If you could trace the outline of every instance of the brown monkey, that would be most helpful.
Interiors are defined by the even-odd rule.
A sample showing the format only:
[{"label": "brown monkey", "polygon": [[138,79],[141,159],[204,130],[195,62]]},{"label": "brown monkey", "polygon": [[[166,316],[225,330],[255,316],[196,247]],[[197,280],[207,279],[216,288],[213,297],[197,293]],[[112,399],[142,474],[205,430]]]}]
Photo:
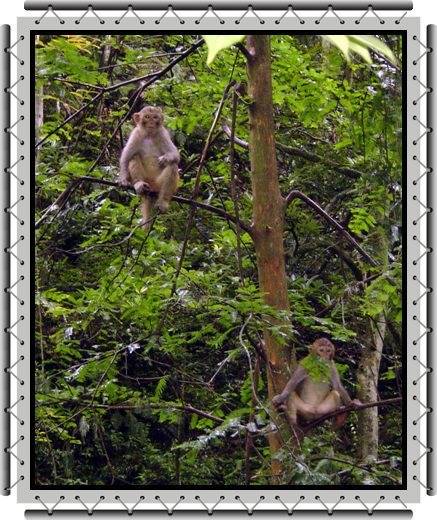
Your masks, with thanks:
[{"label": "brown monkey", "polygon": [[179,153],[172,141],[167,130],[163,126],[164,115],[160,108],[147,106],[133,116],[137,126],[132,132],[120,158],[120,182],[122,186],[132,185],[140,197],[142,214],[145,223],[142,228],[146,230],[151,226],[147,222],[150,218],[151,209],[153,201],[151,197],[147,195],[146,191],[158,192],[158,198],[155,205],[163,214],[167,211],[170,200],[178,188],[179,182],[178,164],[180,159]]},{"label": "brown monkey", "polygon": [[[306,424],[326,414],[348,406],[358,407],[362,403],[357,400],[352,400],[341,382],[339,374],[333,360],[335,349],[332,343],[327,338],[319,338],[309,348],[310,354],[300,362],[296,370],[286,385],[282,393],[273,398],[273,405],[277,408],[287,407],[292,424],[296,424],[298,415]],[[344,422],[348,413],[343,413],[333,418],[334,426],[339,428]]]}]

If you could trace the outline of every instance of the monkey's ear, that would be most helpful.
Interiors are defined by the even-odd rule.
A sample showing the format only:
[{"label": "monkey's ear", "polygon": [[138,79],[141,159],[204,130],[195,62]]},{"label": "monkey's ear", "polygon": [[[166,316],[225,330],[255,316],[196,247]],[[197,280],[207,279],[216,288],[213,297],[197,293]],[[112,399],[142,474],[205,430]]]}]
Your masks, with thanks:
[{"label": "monkey's ear", "polygon": [[138,112],[139,113],[134,113],[133,118],[135,122],[135,123],[139,123],[138,122],[140,118],[140,113]]},{"label": "monkey's ear", "polygon": [[320,344],[320,340],[318,339],[314,341],[313,344],[308,347],[310,355],[311,354],[317,354],[317,351]]}]

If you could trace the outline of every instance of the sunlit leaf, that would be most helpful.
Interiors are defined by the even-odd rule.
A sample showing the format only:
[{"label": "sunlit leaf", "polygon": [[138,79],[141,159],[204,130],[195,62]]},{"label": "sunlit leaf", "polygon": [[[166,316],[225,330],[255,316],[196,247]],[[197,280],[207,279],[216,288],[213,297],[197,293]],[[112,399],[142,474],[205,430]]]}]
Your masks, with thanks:
[{"label": "sunlit leaf", "polygon": [[202,35],[208,47],[208,51],[207,64],[211,64],[214,59],[219,52],[230,47],[230,46],[242,42],[246,35]]}]

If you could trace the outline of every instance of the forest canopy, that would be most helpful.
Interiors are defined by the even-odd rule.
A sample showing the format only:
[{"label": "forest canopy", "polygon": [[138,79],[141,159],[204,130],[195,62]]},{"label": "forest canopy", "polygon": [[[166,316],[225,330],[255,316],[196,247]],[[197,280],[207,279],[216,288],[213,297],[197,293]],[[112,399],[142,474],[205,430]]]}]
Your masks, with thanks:
[{"label": "forest canopy", "polygon": [[[173,34],[40,34],[35,37],[35,477],[36,486],[333,486],[401,486],[402,480],[402,182],[403,171],[402,34],[371,35],[379,44],[362,43],[371,61],[352,46],[346,50],[318,34],[250,35],[221,48],[208,62],[208,47],[201,35]],[[143,230],[138,195],[120,186],[120,155],[135,125],[132,115],[147,105],[163,109],[165,126],[179,152],[180,186],[166,213],[156,212],[150,230]],[[342,428],[334,429],[329,418],[295,431],[284,413],[271,404],[315,339],[325,337],[335,345],[335,363],[347,393],[365,406],[350,413]]]}]

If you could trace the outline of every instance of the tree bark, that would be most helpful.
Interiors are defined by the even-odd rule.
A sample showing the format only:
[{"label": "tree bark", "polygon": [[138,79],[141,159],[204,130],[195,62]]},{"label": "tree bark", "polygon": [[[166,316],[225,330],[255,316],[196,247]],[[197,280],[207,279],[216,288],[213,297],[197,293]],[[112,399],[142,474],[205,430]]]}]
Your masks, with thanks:
[{"label": "tree bark", "polygon": [[[253,203],[253,216],[252,235],[256,251],[259,282],[260,290],[266,303],[276,310],[290,311],[285,268],[285,258],[283,244],[283,232],[286,203],[280,192],[275,145],[272,95],[270,39],[268,35],[251,35],[247,38],[249,55],[247,61],[248,91],[251,102],[249,106],[249,147],[251,167]],[[290,376],[290,365],[295,363],[295,357],[289,349],[275,337],[267,326],[264,331],[264,337],[268,367],[268,386],[270,398],[281,392]],[[272,456],[283,446],[283,437],[278,433],[269,437]],[[277,461],[273,461],[273,475],[280,475],[280,463]],[[277,320],[271,319],[271,325],[280,325]],[[272,409],[272,419],[277,415]]]},{"label": "tree bark", "polygon": [[[362,354],[357,373],[358,397],[362,403],[374,402],[379,400],[378,386],[380,366],[387,325],[385,312],[381,312],[378,316],[374,317],[374,322],[368,319],[366,330],[366,346]],[[357,456],[361,459],[368,457],[376,460],[378,456],[379,434],[379,420],[378,407],[363,410],[358,415],[358,429]],[[384,265],[388,256],[388,248],[387,241],[382,231],[382,222],[373,230],[370,236],[374,250],[378,252],[377,260],[380,265]]]},{"label": "tree bark", "polygon": [[[358,393],[358,398],[364,403],[379,401],[378,389],[379,371],[384,342],[383,340],[386,328],[385,323],[381,323],[379,329],[374,331],[370,325],[367,337],[369,344],[365,349],[362,355],[359,368],[357,373]],[[357,458],[362,459],[369,457],[377,461],[378,456],[378,442],[379,438],[378,407],[362,410],[358,415],[358,427]]]},{"label": "tree bark", "polygon": [[[35,142],[38,142],[40,139],[41,131],[44,121],[44,104],[43,100],[44,92],[44,88],[41,84],[36,90],[35,95]],[[40,162],[40,149],[38,146],[36,149],[36,155],[35,166],[37,167]],[[39,41],[39,35],[35,35],[35,42]]]}]

